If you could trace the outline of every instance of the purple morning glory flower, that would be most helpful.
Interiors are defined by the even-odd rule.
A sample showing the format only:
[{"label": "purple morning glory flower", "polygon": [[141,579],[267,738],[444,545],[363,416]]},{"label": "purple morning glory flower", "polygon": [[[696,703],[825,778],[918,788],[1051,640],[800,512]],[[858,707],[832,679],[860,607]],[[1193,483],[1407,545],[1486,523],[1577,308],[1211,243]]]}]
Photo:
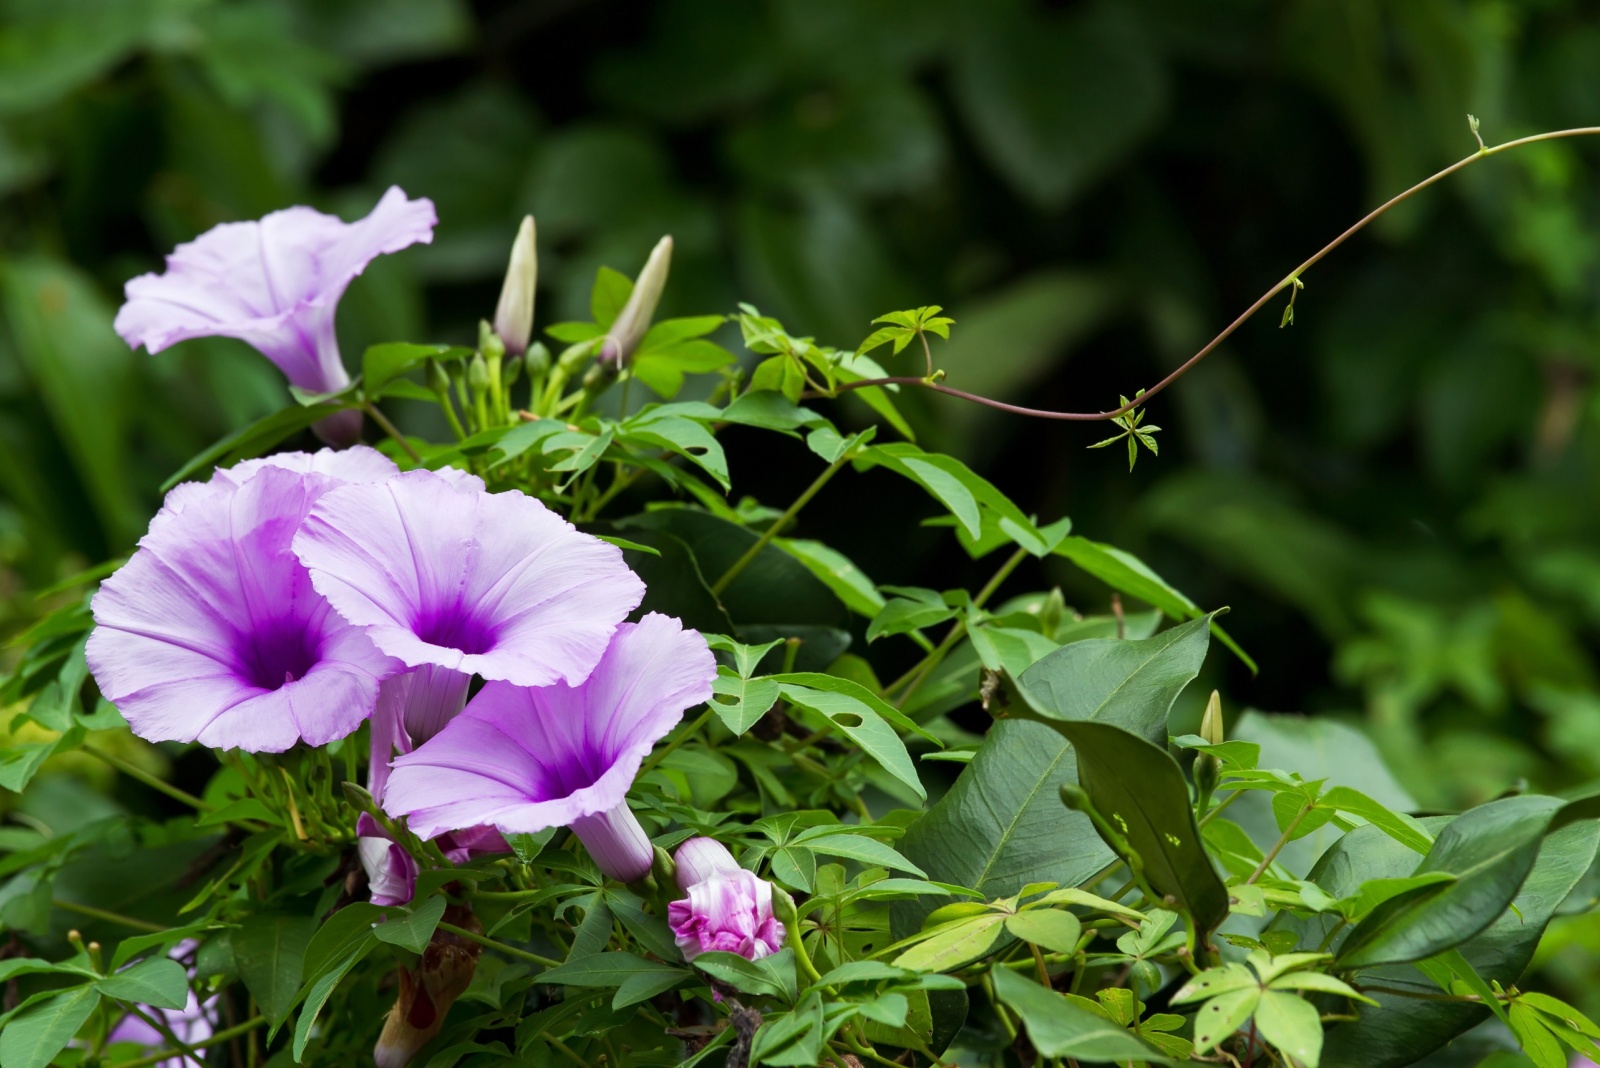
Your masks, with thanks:
[{"label": "purple morning glory flower", "polygon": [[391,815],[407,817],[409,828],[427,839],[457,828],[488,824],[505,833],[532,833],[554,826],[571,826],[606,875],[624,881],[635,881],[651,868],[654,849],[624,798],[646,754],[682,717],[684,710],[709,699],[716,666],[704,638],[672,618],[651,613],[636,624],[621,624],[592,674],[576,686],[563,683],[533,688],[492,681],[435,738],[395,761],[384,806]]},{"label": "purple morning glory flower", "polygon": [[[206,487],[190,487],[156,519],[130,560],[104,583],[91,602],[96,626],[87,643],[87,662],[104,696],[117,706],[136,734],[149,740],[199,741],[212,747],[278,752],[302,740],[317,746],[348,734],[373,712],[380,682],[401,666],[381,653],[360,630],[347,624],[313,588],[310,578],[291,550],[291,540],[303,517],[321,495],[344,484],[337,476],[315,470],[334,461],[290,458],[288,467],[266,462],[237,483],[234,474],[221,475]],[[357,455],[348,464],[371,462]]]},{"label": "purple morning glory flower", "polygon": [[688,897],[668,904],[668,922],[678,946],[687,961],[706,951],[732,952],[754,961],[778,952],[784,944],[785,932],[772,911],[772,884],[739,866],[725,846],[710,838],[698,837],[684,842],[675,856],[678,882]]},{"label": "purple morning glory flower", "polygon": [[[391,838],[387,832],[368,814],[362,813],[357,820],[357,853],[367,875],[371,902],[381,906],[406,905],[414,898],[416,878],[419,870],[418,862]],[[496,829],[481,826],[442,835],[436,842],[451,864],[462,864],[481,854],[510,852],[510,846]]]},{"label": "purple morning glory flower", "polygon": [[364,630],[380,649],[411,667],[431,666],[525,686],[582,682],[598,662],[615,627],[641,601],[645,588],[614,546],[579,532],[540,502],[517,491],[490,494],[458,476],[417,469],[380,484],[344,486],[325,495],[310,512],[293,543],[316,588],[346,621]]},{"label": "purple morning glory flower", "polygon": [[366,483],[383,481],[399,473],[399,469],[392,460],[369,446],[360,445],[340,450],[325,448],[314,453],[288,452],[242,461],[228,468],[217,468],[208,482],[182,482],[169,491],[153,523],[162,521],[183,510],[188,501],[205,496],[212,487],[223,485],[237,488],[264,467],[278,467],[304,474],[325,476],[340,482]]},{"label": "purple morning glory flower", "polygon": [[[398,187],[390,187],[368,216],[352,224],[302,205],[274,212],[255,222],[222,223],[169,255],[165,273],[139,276],[126,283],[126,301],[115,318],[115,329],[130,346],[156,353],[181,340],[209,336],[232,336],[253,345],[281,369],[291,384],[313,393],[336,391],[349,384],[334,332],[336,307],[347,286],[377,256],[431,240],[437,217],[431,200],[410,200]],[[326,439],[342,445],[354,441],[360,430],[359,412],[349,411],[330,418],[317,427]]]}]

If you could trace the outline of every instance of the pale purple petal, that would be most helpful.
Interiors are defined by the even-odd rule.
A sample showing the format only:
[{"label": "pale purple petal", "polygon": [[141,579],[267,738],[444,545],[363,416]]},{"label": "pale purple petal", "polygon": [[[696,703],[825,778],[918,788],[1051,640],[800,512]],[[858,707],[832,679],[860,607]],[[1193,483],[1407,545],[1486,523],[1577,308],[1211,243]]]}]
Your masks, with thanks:
[{"label": "pale purple petal", "polygon": [[413,899],[418,866],[414,858],[390,838],[380,825],[364,812],[357,821],[357,853],[366,873],[372,903],[381,906],[404,905]]},{"label": "pale purple petal", "polygon": [[115,329],[133,347],[157,352],[180,340],[207,336],[231,336],[250,343],[280,367],[292,384],[313,392],[336,391],[349,383],[334,333],[336,306],[347,285],[377,256],[431,240],[437,213],[427,199],[409,200],[402,191],[391,186],[368,216],[352,224],[303,206],[275,212],[258,221],[226,223],[173,250],[164,273],[143,275],[126,283],[126,302],[116,316]]},{"label": "pale purple petal", "polygon": [[526,686],[581,682],[594,669],[615,627],[641,601],[645,587],[624,563],[620,549],[578,531],[538,501],[517,491],[488,494],[458,477],[418,469],[379,484],[347,486],[327,494],[308,516],[293,544],[317,588],[346,620],[366,631],[379,648],[413,667],[432,665]]},{"label": "pale purple petal", "polygon": [[371,447],[357,445],[346,449],[324,448],[314,453],[288,452],[242,461],[228,468],[216,468],[208,482],[181,482],[168,493],[152,525],[180,512],[191,501],[205,496],[211,489],[221,486],[238,487],[264,467],[279,467],[299,473],[326,476],[340,483],[368,483],[385,481],[400,472],[392,460]]},{"label": "pale purple petal", "polygon": [[580,840],[603,874],[623,882],[634,882],[650,872],[654,857],[653,844],[626,802],[622,800],[606,812],[579,817],[571,822],[571,829]]},{"label": "pale purple petal", "polygon": [[709,699],[716,666],[704,639],[675,619],[651,613],[637,624],[621,624],[592,675],[577,687],[561,683],[535,689],[491,681],[433,740],[394,762],[384,806],[394,816],[406,816],[412,830],[427,839],[457,828],[491,824],[506,833],[532,833],[612,811],[621,804],[646,754],[681,718],[684,710]]},{"label": "pale purple petal", "polygon": [[739,870],[739,866],[726,846],[712,838],[700,836],[689,839],[682,843],[674,855],[676,870],[675,878],[681,890],[686,891],[695,884],[717,874],[730,874]]},{"label": "pale purple petal", "polygon": [[715,951],[736,953],[754,961],[778,952],[784,941],[784,931],[772,912],[772,885],[749,871],[737,868],[733,873],[721,872],[690,886],[687,898],[669,903],[668,921],[676,942],[687,961],[703,952]]},{"label": "pale purple petal", "polygon": [[383,798],[394,752],[408,753],[436,734],[464,708],[471,677],[445,668],[425,666],[391,676],[381,684],[370,730],[370,761],[367,789],[380,803]]},{"label": "pale purple petal", "polygon": [[219,484],[189,498],[180,513],[154,524],[131,559],[104,583],[91,604],[96,624],[87,646],[87,661],[105,697],[118,707],[136,734],[149,740],[200,741],[216,747],[280,752],[302,739],[316,746],[349,734],[373,711],[380,680],[400,667],[331,610],[289,548],[295,529],[318,496],[339,483],[332,477],[265,465],[241,485]]}]

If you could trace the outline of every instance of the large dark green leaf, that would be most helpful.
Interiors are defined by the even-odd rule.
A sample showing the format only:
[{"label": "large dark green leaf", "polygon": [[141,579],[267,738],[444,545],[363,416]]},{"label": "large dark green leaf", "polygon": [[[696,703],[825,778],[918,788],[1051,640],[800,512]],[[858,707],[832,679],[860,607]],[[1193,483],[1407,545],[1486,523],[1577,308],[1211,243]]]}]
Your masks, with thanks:
[{"label": "large dark green leaf", "polygon": [[[1011,894],[1030,882],[1050,881],[1072,886],[1092,876],[1113,858],[1086,816],[1064,809],[1057,794],[1061,786],[1078,782],[1077,759],[1067,740],[1046,724],[1005,718],[992,725],[982,745],[947,794],[906,832],[900,850],[934,879],[970,887],[991,898]],[[1036,701],[1078,718],[1118,724],[1151,737],[1163,737],[1167,713],[1181,690],[1198,673],[1208,645],[1206,620],[1197,620],[1144,640],[1095,639],[1072,643],[1047,656],[1024,675],[1023,683]],[[917,930],[928,906],[905,902],[894,909],[895,932],[901,938]]]},{"label": "large dark green leaf", "polygon": [[0,1062],[7,1068],[44,1068],[77,1032],[99,1003],[101,995],[93,986],[83,986],[66,992],[44,1001],[9,1021],[0,1033]]},{"label": "large dark green leaf", "polygon": [[267,914],[250,917],[230,935],[233,953],[241,978],[266,1017],[276,1025],[284,1020],[296,1002],[308,946],[316,929],[314,920],[309,917]]},{"label": "large dark green leaf", "polygon": [[[1587,871],[1600,847],[1600,824],[1590,821],[1561,828],[1548,836],[1536,862],[1512,904],[1489,928],[1459,947],[1461,954],[1483,979],[1512,984],[1521,976],[1555,910]],[[1489,1010],[1475,1005],[1375,994],[1381,1008],[1364,1008],[1358,1021],[1336,1025],[1329,1030],[1322,1060],[1322,1068],[1399,1068],[1410,1065],[1484,1019]],[[1341,897],[1357,892],[1363,884],[1376,879],[1405,877],[1416,868],[1416,854],[1375,827],[1360,827],[1341,838],[1313,867],[1308,877],[1328,893]],[[1336,916],[1323,915],[1300,918],[1284,915],[1273,926],[1297,934],[1299,949],[1315,949],[1332,933],[1334,949],[1340,948]],[[1431,995],[1440,988],[1410,964],[1384,966],[1364,972],[1361,981]],[[1429,831],[1441,836],[1452,821],[1450,817],[1428,817],[1421,821]]]},{"label": "large dark green leaf", "polygon": [[1048,721],[1076,749],[1079,781],[1100,815],[1113,824],[1142,862],[1143,874],[1157,894],[1173,898],[1179,908],[1191,915],[1202,930],[1212,930],[1226,918],[1229,906],[1228,894],[1203,846],[1191,805],[1188,787],[1183,771],[1165,750],[1114,724],[1080,721]]},{"label": "large dark green leaf", "polygon": [[139,962],[96,983],[96,987],[103,995],[117,999],[160,1008],[181,1009],[186,1005],[189,992],[188,977],[182,965],[166,957],[153,957]]},{"label": "large dark green leaf", "polygon": [[1413,874],[1444,872],[1457,876],[1454,881],[1423,886],[1382,903],[1348,934],[1338,955],[1340,967],[1357,968],[1421,960],[1463,943],[1493,923],[1511,903],[1540,853],[1540,845],[1553,816],[1563,807],[1560,799],[1538,796],[1520,796],[1493,801],[1460,815],[1442,832]]}]

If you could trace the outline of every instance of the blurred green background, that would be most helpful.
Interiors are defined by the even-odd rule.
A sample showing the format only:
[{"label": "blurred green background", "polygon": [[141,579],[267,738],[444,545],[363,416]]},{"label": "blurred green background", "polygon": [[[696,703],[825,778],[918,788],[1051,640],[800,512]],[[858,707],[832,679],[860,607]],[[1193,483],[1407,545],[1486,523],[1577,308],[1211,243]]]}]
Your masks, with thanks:
[{"label": "blurred green background", "polygon": [[[439,205],[437,241],[376,263],[346,297],[339,322],[347,359],[378,339],[468,341],[492,306],[516,220],[532,211],[540,223],[540,324],[581,316],[597,265],[634,272],[662,232],[678,242],[665,314],[723,312],[748,299],[798,333],[849,347],[882,311],[939,302],[958,323],[936,358],[955,386],[1044,407],[1100,409],[1165,374],[1298,262],[1374,204],[1472,150],[1468,111],[1491,143],[1545,129],[1600,123],[1600,9],[1578,0],[1248,0],[1031,3],[1015,0],[0,0],[0,626],[13,633],[39,612],[33,592],[128,547],[146,525],[160,480],[212,439],[287,402],[281,378],[266,361],[234,341],[194,341],[154,357],[129,352],[109,327],[124,281],[210,225],[302,202],[354,217],[392,182]],[[1024,421],[924,395],[903,398],[925,446],[957,453],[1046,520],[1070,514],[1079,533],[1133,550],[1204,606],[1234,605],[1228,627],[1264,667],[1258,678],[1218,656],[1213,669],[1233,704],[1365,719],[1408,789],[1426,806],[1468,805],[1516,785],[1563,789],[1600,777],[1595,641],[1600,625],[1600,143],[1569,140],[1490,160],[1396,211],[1310,273],[1288,330],[1274,306],[1150,408],[1164,448],[1129,475],[1119,449],[1085,452],[1105,427]],[[837,544],[879,582],[980,583],[994,565],[967,561],[947,534],[911,523],[931,510],[914,489],[873,474],[834,483],[805,514],[806,533]],[[731,432],[735,491],[782,506],[816,473],[814,457]],[[1045,571],[1020,579],[1064,585],[1070,604],[1104,612],[1106,592],[1078,575]]]}]

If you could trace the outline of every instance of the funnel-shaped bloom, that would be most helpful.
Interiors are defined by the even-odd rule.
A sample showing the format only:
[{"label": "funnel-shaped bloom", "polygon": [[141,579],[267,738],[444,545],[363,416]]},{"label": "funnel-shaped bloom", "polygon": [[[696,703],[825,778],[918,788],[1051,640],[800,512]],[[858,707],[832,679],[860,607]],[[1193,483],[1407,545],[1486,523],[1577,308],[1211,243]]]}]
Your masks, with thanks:
[{"label": "funnel-shaped bloom", "polygon": [[309,514],[294,542],[295,551],[310,571],[314,585],[346,620],[367,632],[378,647],[412,667],[433,666],[527,686],[582,682],[599,660],[616,625],[642,600],[644,585],[624,563],[620,549],[578,531],[538,501],[517,491],[491,494],[460,478],[418,469],[380,484],[347,486],[328,493]]},{"label": "funnel-shaped bloom", "polygon": [[561,683],[535,689],[491,681],[434,739],[395,761],[383,805],[393,816],[407,816],[410,829],[427,839],[457,828],[490,825],[505,833],[532,833],[554,826],[571,826],[607,875],[627,882],[641,877],[652,866],[652,847],[624,798],[646,754],[681,718],[684,710],[709,699],[716,666],[704,639],[675,619],[651,613],[637,624],[622,624],[592,674],[577,687]]},{"label": "funnel-shaped bloom", "polygon": [[[431,240],[437,214],[428,199],[409,200],[401,190],[391,186],[368,216],[352,224],[303,206],[274,212],[258,221],[221,224],[171,253],[164,273],[142,275],[126,283],[126,301],[115,319],[115,329],[131,347],[157,352],[183,339],[208,336],[234,336],[252,345],[276,364],[294,386],[317,393],[339,390],[349,383],[335,337],[334,322],[338,302],[348,284],[377,256]],[[321,428],[326,437],[343,430],[341,443],[353,440],[360,416],[349,411],[336,417],[342,425]]]},{"label": "funnel-shaped bloom", "polygon": [[289,547],[303,517],[320,495],[341,484],[334,476],[267,464],[237,485],[228,478],[184,494],[180,509],[155,522],[130,560],[103,584],[91,603],[96,626],[87,643],[87,661],[104,695],[117,706],[136,734],[149,740],[197,741],[218,748],[281,752],[302,739],[316,746],[351,733],[374,710],[380,681],[401,667],[330,609]]},{"label": "funnel-shaped bloom", "polygon": [[181,511],[190,500],[203,497],[217,486],[239,487],[264,467],[277,467],[303,474],[325,476],[336,484],[380,482],[400,473],[394,462],[373,448],[360,445],[340,450],[324,448],[314,453],[288,452],[242,461],[230,467],[215,469],[209,481],[180,483],[168,493],[153,523],[160,522]]}]

